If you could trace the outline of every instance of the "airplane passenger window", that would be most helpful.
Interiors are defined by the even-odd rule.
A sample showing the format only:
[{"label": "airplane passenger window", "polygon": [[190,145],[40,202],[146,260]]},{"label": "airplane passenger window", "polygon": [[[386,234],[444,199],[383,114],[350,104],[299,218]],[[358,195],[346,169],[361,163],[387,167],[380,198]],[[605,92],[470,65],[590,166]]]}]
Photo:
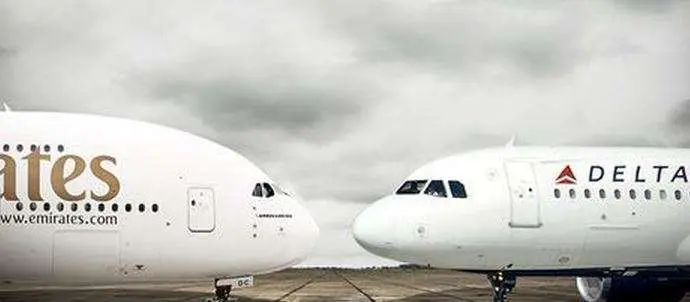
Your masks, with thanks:
[{"label": "airplane passenger window", "polygon": [[419,194],[427,182],[427,180],[411,180],[403,183],[403,184],[396,192],[396,194],[402,195]]},{"label": "airplane passenger window", "polygon": [[675,190],[674,194],[676,199],[677,200],[681,200],[682,198],[682,194],[680,190]]},{"label": "airplane passenger window", "polygon": [[78,205],[76,203],[72,203],[70,207],[71,207],[72,212],[76,212],[78,209]]},{"label": "airplane passenger window", "polygon": [[576,193],[574,189],[570,189],[569,192],[570,199],[571,198],[573,199],[576,198]]},{"label": "airplane passenger window", "polygon": [[57,205],[57,209],[59,212],[63,212],[64,210],[64,204],[62,203],[58,203]]},{"label": "airplane passenger window", "polygon": [[112,212],[117,212],[119,208],[119,207],[117,203],[113,203],[111,207]]},{"label": "airplane passenger window", "polygon": [[98,206],[98,210],[99,212],[103,212],[105,209],[105,205],[102,203],[101,202]]},{"label": "airplane passenger window", "polygon": [[90,212],[91,210],[91,205],[90,203],[86,203],[84,206],[84,210],[87,212]]},{"label": "airplane passenger window", "polygon": [[591,197],[591,191],[589,189],[585,189],[584,192],[585,197],[588,199],[592,198]]},{"label": "airplane passenger window", "polygon": [[22,211],[23,209],[23,204],[20,202],[19,201],[16,205],[16,210],[18,211]]},{"label": "airplane passenger window", "polygon": [[554,188],[554,197],[558,199],[562,198],[561,197],[561,193],[560,189],[556,188],[555,190]]},{"label": "airplane passenger window", "polygon": [[629,194],[630,198],[634,200],[635,198],[636,200],[636,191],[633,189],[632,188],[629,192]]},{"label": "airplane passenger window", "polygon": [[606,197],[606,191],[604,189],[600,189],[599,192],[599,196],[601,199],[605,199]]},{"label": "airplane passenger window", "polygon": [[11,147],[7,144],[3,145],[3,150],[4,152],[8,152],[10,148]]},{"label": "airplane passenger window", "polygon": [[467,194],[464,186],[461,182],[457,181],[449,181],[449,185],[451,193],[453,198],[467,198]]},{"label": "airplane passenger window", "polygon": [[621,197],[621,191],[619,189],[615,189],[617,190],[614,190],[614,195],[616,199],[620,199]]},{"label": "airplane passenger window", "polygon": [[152,210],[155,214],[156,213],[158,212],[158,208],[159,209],[157,204],[153,204],[152,206]]},{"label": "airplane passenger window", "polygon": [[37,207],[36,203],[32,202],[29,206],[31,211],[36,211]]},{"label": "airplane passenger window", "polygon": [[139,210],[139,212],[144,212],[145,210],[145,206],[144,204],[140,204],[138,208]]},{"label": "airplane passenger window", "polygon": [[264,197],[269,198],[275,195],[275,192],[271,186],[267,183],[263,183],[263,187],[265,191]]},{"label": "airplane passenger window", "polygon": [[50,203],[46,202],[45,202],[43,206],[45,212],[46,210],[46,212],[50,211]]},{"label": "airplane passenger window", "polygon": [[51,150],[50,145],[44,145],[44,152],[48,153]]},{"label": "airplane passenger window", "polygon": [[665,200],[667,198],[667,194],[666,190],[662,190],[664,189],[660,190],[660,198],[661,200]]},{"label": "airplane passenger window", "polygon": [[19,144],[18,146],[17,144],[17,148],[16,146],[18,152],[22,152],[23,150],[23,145]]},{"label": "airplane passenger window", "polygon": [[645,199],[650,200],[651,198],[651,190],[647,189],[643,191],[645,192],[644,193]]},{"label": "airplane passenger window", "polygon": [[257,197],[263,197],[262,189],[261,184],[257,183],[254,188],[253,193],[252,191],[252,196]]},{"label": "airplane passenger window", "polygon": [[127,212],[131,212],[132,209],[132,205],[128,203],[128,204],[125,205],[125,211]]},{"label": "airplane passenger window", "polygon": [[425,191],[424,194],[433,196],[438,197],[447,197],[447,195],[445,187],[442,180],[432,180]]}]

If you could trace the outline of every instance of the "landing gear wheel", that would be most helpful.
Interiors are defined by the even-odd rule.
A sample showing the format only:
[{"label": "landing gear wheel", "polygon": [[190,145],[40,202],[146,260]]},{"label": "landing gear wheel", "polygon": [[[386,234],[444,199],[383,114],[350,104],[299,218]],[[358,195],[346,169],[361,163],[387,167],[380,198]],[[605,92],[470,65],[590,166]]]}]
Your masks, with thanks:
[{"label": "landing gear wheel", "polygon": [[214,283],[215,291],[215,297],[213,301],[216,302],[224,302],[229,301],[230,297],[230,294],[232,287],[231,285],[218,285],[218,279],[216,279]]},{"label": "landing gear wheel", "polygon": [[516,279],[515,275],[505,272],[501,271],[487,275],[488,280],[491,284],[493,293],[493,302],[506,302],[509,294],[513,289],[516,285]]}]

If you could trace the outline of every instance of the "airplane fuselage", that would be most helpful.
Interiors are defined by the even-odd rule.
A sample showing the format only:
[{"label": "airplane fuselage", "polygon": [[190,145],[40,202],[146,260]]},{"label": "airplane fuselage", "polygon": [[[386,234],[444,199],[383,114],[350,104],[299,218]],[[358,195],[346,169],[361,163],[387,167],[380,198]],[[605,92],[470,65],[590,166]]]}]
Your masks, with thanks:
[{"label": "airplane fuselage", "polygon": [[243,157],[220,145],[184,132],[145,123],[112,118],[70,114],[9,112],[0,116],[0,162],[0,279],[76,280],[143,280],[235,276],[273,271],[292,265],[305,257],[313,245],[318,230],[307,211],[292,198],[276,192],[271,198],[251,196],[256,184],[273,184],[269,177]]},{"label": "airplane fuselage", "polygon": [[680,268],[690,264],[690,190],[686,168],[690,161],[690,151],[682,149],[624,148],[541,148],[516,147],[478,151],[438,160],[415,171],[407,180],[442,180],[449,193],[448,181],[456,180],[464,184],[467,198],[440,197],[423,194],[398,194],[383,198],[359,215],[354,226],[355,237],[365,248],[377,254],[402,261],[439,267],[476,271],[495,271],[504,270],[533,274],[589,274],[610,270]]}]

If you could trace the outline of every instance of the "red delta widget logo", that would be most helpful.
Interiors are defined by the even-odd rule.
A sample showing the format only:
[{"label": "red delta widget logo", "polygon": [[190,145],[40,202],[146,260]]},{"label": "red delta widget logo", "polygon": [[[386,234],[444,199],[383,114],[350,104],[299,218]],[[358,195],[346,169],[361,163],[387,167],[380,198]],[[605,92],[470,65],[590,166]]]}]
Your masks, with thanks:
[{"label": "red delta widget logo", "polygon": [[575,184],[577,183],[577,179],[574,174],[570,166],[571,165],[566,165],[564,169],[562,169],[562,170],[556,179],[556,184]]},{"label": "red delta widget logo", "polygon": [[[680,165],[652,165],[648,166],[638,165],[613,165],[609,166],[597,165],[590,165],[588,177],[587,181],[591,182],[608,181],[615,183],[624,182],[647,183],[688,183],[689,179],[686,166]],[[578,181],[570,165],[566,165],[560,172],[555,179],[555,183],[559,185],[576,185]]]}]

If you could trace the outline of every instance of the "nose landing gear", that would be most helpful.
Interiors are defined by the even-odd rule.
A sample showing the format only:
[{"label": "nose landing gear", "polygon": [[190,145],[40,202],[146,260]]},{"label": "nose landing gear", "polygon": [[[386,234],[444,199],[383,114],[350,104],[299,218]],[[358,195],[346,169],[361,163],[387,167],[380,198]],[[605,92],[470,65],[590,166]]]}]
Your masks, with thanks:
[{"label": "nose landing gear", "polygon": [[493,302],[506,302],[508,298],[508,295],[513,289],[516,285],[516,275],[503,271],[493,273],[489,274],[488,273],[487,277],[492,287],[493,295]]},{"label": "nose landing gear", "polygon": [[226,284],[222,282],[218,282],[220,281],[220,279],[216,279],[214,283],[215,291],[215,296],[213,300],[211,301],[216,302],[236,301],[232,299],[231,300],[230,293],[232,289],[232,285],[230,284]]},{"label": "nose landing gear", "polygon": [[219,278],[215,279],[214,285],[215,289],[215,296],[212,302],[219,302],[236,301],[239,299],[236,297],[232,297],[230,294],[232,289],[237,289],[251,287],[253,286],[253,276],[243,276],[239,277],[229,278],[223,279]]}]

